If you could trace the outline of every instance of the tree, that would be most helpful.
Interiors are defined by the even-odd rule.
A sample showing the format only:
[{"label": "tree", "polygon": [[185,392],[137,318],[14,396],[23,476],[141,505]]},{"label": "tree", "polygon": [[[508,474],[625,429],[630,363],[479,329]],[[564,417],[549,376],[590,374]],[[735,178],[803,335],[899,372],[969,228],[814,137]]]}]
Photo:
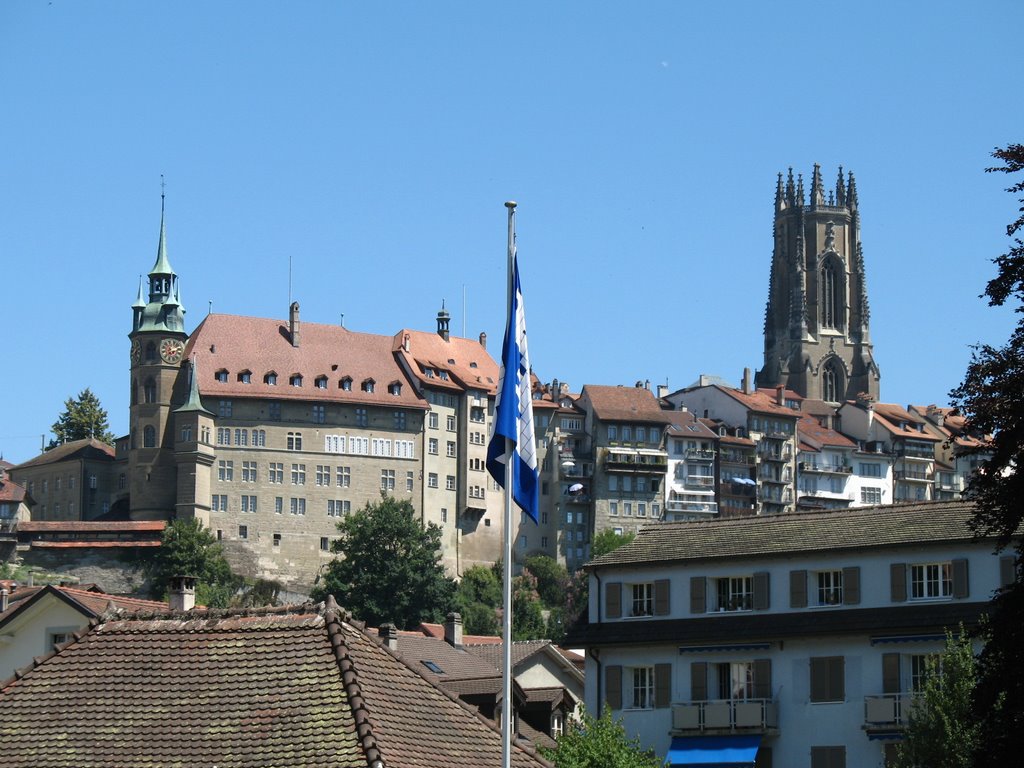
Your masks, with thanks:
[{"label": "tree", "polygon": [[535,555],[526,559],[524,566],[537,580],[537,591],[546,608],[556,608],[564,605],[566,596],[566,590],[569,578],[566,568],[550,556],[542,555]]},{"label": "tree", "polygon": [[927,660],[927,673],[921,697],[911,706],[908,726],[898,752],[895,768],[970,768],[978,741],[979,724],[971,699],[976,680],[976,662],[970,638],[961,624],[958,635],[947,632],[944,652]]},{"label": "tree", "polygon": [[580,722],[569,722],[564,734],[558,738],[556,749],[542,749],[545,756],[554,763],[555,768],[663,768],[664,764],[651,753],[640,750],[638,738],[628,739],[622,721],[613,720],[607,706],[601,717],[596,719],[584,711]]},{"label": "tree", "polygon": [[522,574],[513,579],[512,590],[513,607],[512,632],[514,641],[544,639],[546,628],[542,605],[537,590],[537,579],[528,570],[524,570]]},{"label": "tree", "polygon": [[[999,549],[1007,547],[1024,518],[1024,441],[1024,319],[1022,315],[1005,346],[998,347],[982,344],[975,347],[963,382],[949,394],[952,402],[976,432],[992,436],[985,450],[991,455],[972,479],[967,490],[976,503],[972,523],[976,533],[996,535]],[[1024,588],[1020,566],[1024,543],[1018,538],[1016,548],[1016,578],[994,601],[991,620],[982,634],[986,642],[979,660],[978,682],[974,698],[975,708],[986,713],[975,759],[978,766],[1015,764],[1024,750],[1024,676],[1019,674],[1024,630]],[[998,274],[988,282],[985,293],[991,306],[1015,305],[1015,312],[1024,313],[1024,243],[1019,236],[1024,225],[1024,197],[1018,197],[1018,217],[1006,227],[1012,243],[1008,251],[994,259]],[[992,153],[1001,164],[985,170],[1013,174],[1024,172],[1024,145],[1013,144]],[[1017,196],[1024,192],[1024,181],[1018,181],[1006,190]]]},{"label": "tree", "polygon": [[313,600],[323,600],[329,594],[361,620],[373,625],[392,621],[399,629],[410,629],[424,621],[441,621],[452,606],[455,590],[454,582],[446,576],[441,560],[441,530],[432,523],[424,528],[410,502],[383,495],[380,499],[338,522],[339,538],[332,542],[332,552],[339,556],[330,561],[319,585],[312,591]]},{"label": "tree", "polygon": [[197,578],[196,599],[198,604],[210,607],[227,607],[231,600],[242,584],[242,579],[233,574],[220,546],[209,529],[203,527],[198,519],[173,520],[164,530],[160,546],[145,568],[151,584],[151,593],[155,598],[164,599],[171,578],[178,576],[193,576]]},{"label": "tree", "polygon": [[65,409],[51,428],[55,438],[49,443],[47,450],[67,442],[83,439],[93,438],[112,445],[115,437],[109,432],[107,412],[102,408],[99,399],[87,388],[78,394],[77,399],[68,398],[65,402]]},{"label": "tree", "polygon": [[605,529],[595,535],[591,547],[591,557],[595,559],[633,541],[636,535],[633,531],[625,534],[617,533],[612,529]]},{"label": "tree", "polygon": [[502,601],[502,587],[501,578],[495,573],[493,568],[477,564],[465,570],[456,592],[455,603],[462,616],[464,630],[467,634],[478,635],[496,635],[499,631],[497,610]]}]

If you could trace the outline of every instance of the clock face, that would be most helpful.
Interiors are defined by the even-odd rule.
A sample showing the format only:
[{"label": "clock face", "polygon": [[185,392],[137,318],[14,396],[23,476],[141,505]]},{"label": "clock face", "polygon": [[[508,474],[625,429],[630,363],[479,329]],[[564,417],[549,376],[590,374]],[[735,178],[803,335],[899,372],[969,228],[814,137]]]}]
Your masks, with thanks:
[{"label": "clock face", "polygon": [[134,364],[140,362],[142,351],[140,340],[136,339],[132,341],[131,348],[131,359]]},{"label": "clock face", "polygon": [[166,363],[173,364],[180,362],[184,349],[184,345],[180,340],[174,339],[164,339],[160,344],[160,353],[161,357]]}]

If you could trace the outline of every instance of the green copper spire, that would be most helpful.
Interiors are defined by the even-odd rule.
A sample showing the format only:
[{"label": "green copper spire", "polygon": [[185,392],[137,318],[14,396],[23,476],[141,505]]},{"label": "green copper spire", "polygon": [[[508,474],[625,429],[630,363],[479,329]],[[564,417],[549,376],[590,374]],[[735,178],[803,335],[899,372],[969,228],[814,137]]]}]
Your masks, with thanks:
[{"label": "green copper spire", "polygon": [[136,300],[132,306],[133,309],[144,309],[147,303],[145,299],[144,290],[144,285],[142,276],[140,274],[138,292]]},{"label": "green copper spire", "polygon": [[214,415],[203,407],[198,390],[198,382],[197,367],[195,358],[194,356],[189,359],[189,397],[185,404],[184,404],[174,412],[193,412],[197,411],[208,415],[212,417]]},{"label": "green copper spire", "polygon": [[161,193],[161,215],[159,241],[157,259],[149,275],[149,293],[148,302],[139,315],[139,321],[135,330],[184,333],[184,313],[180,305],[180,296],[177,277],[167,258],[165,216],[165,195]]},{"label": "green copper spire", "polygon": [[167,255],[165,228],[165,216],[164,195],[162,192],[161,199],[161,217],[158,250],[156,261],[150,272],[150,276],[159,275],[175,275],[174,271],[169,262]]}]

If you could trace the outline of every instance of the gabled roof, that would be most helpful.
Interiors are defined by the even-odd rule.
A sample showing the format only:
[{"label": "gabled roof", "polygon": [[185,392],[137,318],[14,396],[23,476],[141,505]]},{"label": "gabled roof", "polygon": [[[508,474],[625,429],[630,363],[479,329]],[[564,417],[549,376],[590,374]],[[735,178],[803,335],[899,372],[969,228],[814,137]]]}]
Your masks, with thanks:
[{"label": "gabled roof", "polygon": [[[524,662],[541,654],[545,654],[569,672],[582,686],[583,676],[573,660],[568,658],[550,640],[513,641],[511,656],[514,669]],[[468,644],[464,646],[467,651],[481,658],[496,669],[501,669],[503,663],[504,643],[487,643],[485,644]]]},{"label": "gabled roof", "polygon": [[[499,366],[479,341],[453,336],[446,340],[438,334],[402,328],[392,339],[392,349],[395,355],[404,359],[413,377],[418,379],[421,385],[439,389],[449,389],[457,391],[472,389],[491,394],[496,394],[500,371]],[[442,379],[442,371],[448,378]]]},{"label": "gabled roof", "polygon": [[701,438],[715,440],[719,440],[719,435],[692,412],[688,411],[664,411],[665,416],[669,419],[668,435],[675,437]]},{"label": "gabled roof", "polygon": [[5,502],[20,503],[25,500],[26,492],[25,488],[9,479],[10,478],[0,479],[0,502]]},{"label": "gabled roof", "polygon": [[635,387],[596,385],[584,385],[581,398],[589,400],[597,418],[603,421],[617,421],[668,424],[669,420],[655,396],[645,387]]},{"label": "gabled roof", "polygon": [[[919,424],[923,429],[924,420],[917,416],[912,415],[900,405],[888,403],[875,403],[873,407],[874,413],[873,421],[887,431],[895,438],[903,438],[933,442],[938,442],[942,439],[926,431],[922,431],[918,429]],[[860,404],[848,403],[852,407],[863,408]]]},{"label": "gabled roof", "polygon": [[[0,691],[0,728],[5,766],[95,767],[147,766],[264,766],[366,768],[433,766],[464,768],[498,764],[501,750],[500,733],[494,725],[434,685],[352,623],[330,600],[326,605],[218,613],[208,616],[181,614],[106,620],[66,645]],[[512,750],[512,764],[518,768],[548,765],[516,743]]]},{"label": "gabled roof", "polygon": [[644,526],[633,541],[589,563],[587,570],[618,566],[660,566],[668,563],[760,558],[895,546],[972,541],[974,535],[968,524],[974,505],[963,501],[944,501],[711,520],[686,522],[665,522]]},{"label": "gabled roof", "polygon": [[12,468],[15,472],[22,469],[56,463],[62,461],[72,459],[105,460],[113,461],[115,452],[113,447],[95,438],[87,438],[62,444],[42,453],[35,457]]},{"label": "gabled roof", "polygon": [[[427,405],[412,386],[403,386],[399,395],[390,394],[385,386],[374,387],[374,392],[363,391],[357,383],[370,379],[380,382],[409,381],[392,352],[392,337],[351,331],[343,327],[304,322],[300,324],[300,346],[292,347],[287,321],[212,313],[196,328],[189,340],[184,357],[195,357],[200,395],[204,398],[231,397],[252,397],[378,405],[425,409]],[[288,378],[295,373],[302,377],[302,386],[291,386]],[[338,382],[347,377],[356,384],[349,390],[342,389]],[[265,383],[264,376],[272,371],[277,374],[277,385]],[[240,382],[238,374],[251,371],[249,383]],[[316,387],[316,378],[327,376],[326,388]],[[227,371],[226,381],[217,381],[218,371]]]},{"label": "gabled roof", "polygon": [[112,607],[118,611],[129,613],[163,611],[167,610],[167,603],[108,594],[99,590],[83,589],[61,586],[47,585],[39,588],[28,587],[17,590],[12,594],[10,608],[0,615],[0,629],[34,606],[49,597],[65,602],[83,615],[83,622],[98,618]]},{"label": "gabled roof", "polygon": [[844,435],[830,428],[822,426],[817,419],[805,414],[797,423],[798,434],[801,440],[807,443],[812,450],[819,450],[823,447],[842,448],[852,449],[857,447],[857,443]]}]

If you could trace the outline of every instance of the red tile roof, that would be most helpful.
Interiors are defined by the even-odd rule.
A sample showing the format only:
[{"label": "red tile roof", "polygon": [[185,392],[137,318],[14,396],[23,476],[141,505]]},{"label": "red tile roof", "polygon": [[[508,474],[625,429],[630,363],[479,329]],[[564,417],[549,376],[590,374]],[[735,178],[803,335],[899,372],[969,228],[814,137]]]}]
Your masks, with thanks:
[{"label": "red tile roof", "polygon": [[[329,601],[328,605],[220,613],[209,617],[184,614],[108,620],[66,645],[0,691],[0,738],[4,742],[4,766],[62,768],[195,765],[365,768],[369,765],[417,768],[475,768],[499,762],[500,734],[493,724],[431,683],[357,627]],[[515,768],[548,765],[517,742],[511,753]]]},{"label": "red tile roof", "polygon": [[24,487],[8,479],[0,481],[0,502],[19,503],[23,502],[26,492]]},{"label": "red tile roof", "polygon": [[115,455],[114,447],[93,438],[88,438],[62,444],[42,453],[35,457],[12,468],[16,472],[21,469],[51,464],[70,459],[113,460]]},{"label": "red tile roof", "polygon": [[814,417],[807,415],[801,417],[797,424],[799,438],[808,442],[813,450],[818,450],[823,446],[841,448],[857,448],[857,443],[844,435],[830,428],[822,426]]},{"label": "red tile roof", "polygon": [[[407,329],[403,329],[392,338],[392,351],[404,360],[412,375],[426,386],[457,391],[468,389],[480,390],[488,394],[496,394],[500,371],[499,365],[478,341],[452,336],[447,341],[438,334]],[[442,371],[448,378],[442,379]]]},{"label": "red tile roof", "polygon": [[620,421],[668,424],[669,420],[659,403],[658,399],[648,390],[642,387],[609,386],[603,385],[585,385],[581,397],[588,398],[597,417],[603,421]]},{"label": "red tile roof", "polygon": [[167,603],[109,594],[98,591],[62,586],[48,585],[40,587],[23,587],[14,591],[10,597],[11,603],[7,611],[0,615],[0,627],[5,625],[22,611],[51,595],[78,609],[86,619],[100,617],[113,605],[116,610],[128,613],[147,612],[162,612],[168,609]]}]

